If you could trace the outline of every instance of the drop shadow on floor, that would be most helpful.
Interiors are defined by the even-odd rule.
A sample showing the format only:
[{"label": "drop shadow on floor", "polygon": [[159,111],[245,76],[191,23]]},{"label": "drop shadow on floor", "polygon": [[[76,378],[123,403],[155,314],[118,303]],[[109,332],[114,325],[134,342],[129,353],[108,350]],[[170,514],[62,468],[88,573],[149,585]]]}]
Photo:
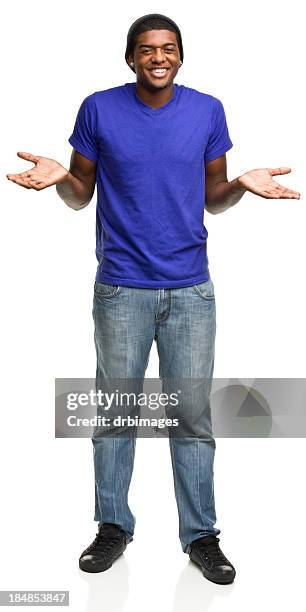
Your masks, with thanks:
[{"label": "drop shadow on floor", "polygon": [[129,591],[129,568],[126,560],[123,555],[113,563],[113,567],[104,572],[94,573],[85,572],[79,569],[80,577],[88,584],[88,595],[86,608],[86,612],[96,612],[100,610],[107,610],[107,612],[121,612],[127,600]]},{"label": "drop shadow on floor", "polygon": [[188,561],[180,575],[175,589],[172,612],[186,612],[186,610],[201,610],[206,612],[213,604],[216,597],[230,597],[235,587],[235,583],[224,585],[215,584],[204,577],[200,568],[195,565],[192,561]]}]

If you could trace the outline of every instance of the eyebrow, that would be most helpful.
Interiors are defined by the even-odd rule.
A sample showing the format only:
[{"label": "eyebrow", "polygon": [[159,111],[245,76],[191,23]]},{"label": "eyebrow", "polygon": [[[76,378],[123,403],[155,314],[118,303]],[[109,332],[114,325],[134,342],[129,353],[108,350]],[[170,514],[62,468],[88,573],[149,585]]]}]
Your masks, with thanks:
[{"label": "eyebrow", "polygon": [[[156,48],[152,45],[147,45],[143,44],[138,46],[140,47],[138,48],[144,48],[142,47],[149,48]],[[172,42],[167,42],[169,43],[163,43],[165,44],[161,46],[176,46],[176,43]]]}]

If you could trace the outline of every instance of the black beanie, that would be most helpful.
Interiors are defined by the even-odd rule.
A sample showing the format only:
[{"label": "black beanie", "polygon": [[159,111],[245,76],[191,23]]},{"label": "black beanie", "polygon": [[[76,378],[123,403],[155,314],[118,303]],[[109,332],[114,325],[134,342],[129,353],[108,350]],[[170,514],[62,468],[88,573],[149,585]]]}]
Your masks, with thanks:
[{"label": "black beanie", "polygon": [[[180,57],[181,62],[183,63],[183,48],[181,34],[180,30],[175,22],[171,19],[164,15],[160,14],[148,14],[136,20],[131,26],[128,32],[127,37],[127,43],[125,55],[125,59],[127,63],[134,73],[136,72],[134,68],[130,65],[128,61],[128,57],[132,52],[132,46],[135,39],[137,37],[139,28],[148,21],[150,21],[154,19],[165,22],[165,29],[167,29],[167,24],[170,24],[175,31],[177,35]],[[162,27],[157,29],[163,29]]]}]

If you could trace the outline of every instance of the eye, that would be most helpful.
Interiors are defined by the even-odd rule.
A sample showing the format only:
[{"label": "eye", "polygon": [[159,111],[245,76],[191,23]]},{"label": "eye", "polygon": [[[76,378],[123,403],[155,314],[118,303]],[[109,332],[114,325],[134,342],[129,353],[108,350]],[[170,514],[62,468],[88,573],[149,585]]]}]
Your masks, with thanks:
[{"label": "eye", "polygon": [[[151,49],[142,49],[141,53],[146,55],[150,54],[152,52]],[[172,48],[166,48],[165,51],[167,53],[173,53],[176,51]]]}]

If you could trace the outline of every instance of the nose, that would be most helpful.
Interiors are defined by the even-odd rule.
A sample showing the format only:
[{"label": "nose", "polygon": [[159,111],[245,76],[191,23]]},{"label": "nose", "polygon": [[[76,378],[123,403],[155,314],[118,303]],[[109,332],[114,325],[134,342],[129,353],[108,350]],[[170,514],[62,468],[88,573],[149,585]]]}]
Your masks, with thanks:
[{"label": "nose", "polygon": [[156,48],[153,52],[151,59],[152,62],[157,63],[163,62],[165,58],[164,55],[164,51],[160,48]]}]

